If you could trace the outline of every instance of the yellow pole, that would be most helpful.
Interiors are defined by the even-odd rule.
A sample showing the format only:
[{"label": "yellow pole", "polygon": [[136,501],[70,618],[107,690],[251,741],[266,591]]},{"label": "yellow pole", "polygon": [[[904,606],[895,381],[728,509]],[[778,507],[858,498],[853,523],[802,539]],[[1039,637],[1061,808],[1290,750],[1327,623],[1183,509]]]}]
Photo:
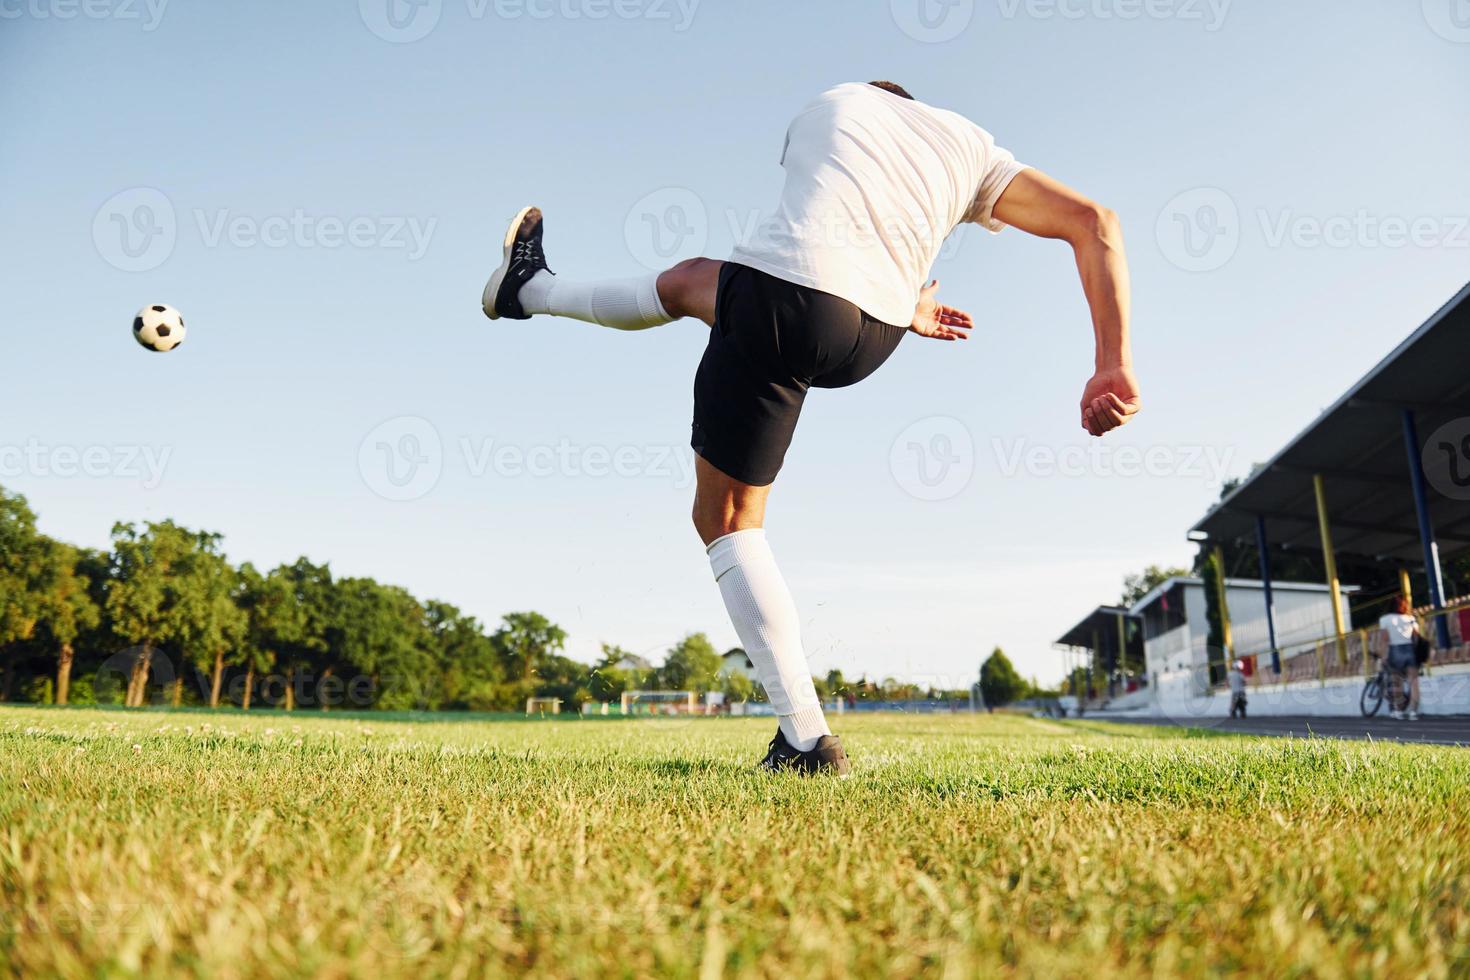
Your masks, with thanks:
[{"label": "yellow pole", "polygon": [[1324,482],[1321,474],[1314,474],[1313,481],[1323,554],[1330,594],[1339,664],[1345,666],[1347,662],[1344,618],[1340,594],[1340,586],[1328,519]]},{"label": "yellow pole", "polygon": [[1226,578],[1222,547],[1217,544],[1212,551],[1217,573],[1217,600],[1222,630],[1222,639],[1224,650],[1224,661],[1222,666],[1227,673],[1234,655],[1231,621],[1228,607]]},{"label": "yellow pole", "polygon": [[[1412,582],[1410,574],[1406,568],[1399,568],[1400,587],[1402,595],[1406,598],[1409,604],[1411,612],[1414,604],[1413,599]],[[1429,672],[1429,665],[1426,663],[1419,668],[1421,676],[1427,676]],[[1425,624],[1420,624],[1422,629]]]}]

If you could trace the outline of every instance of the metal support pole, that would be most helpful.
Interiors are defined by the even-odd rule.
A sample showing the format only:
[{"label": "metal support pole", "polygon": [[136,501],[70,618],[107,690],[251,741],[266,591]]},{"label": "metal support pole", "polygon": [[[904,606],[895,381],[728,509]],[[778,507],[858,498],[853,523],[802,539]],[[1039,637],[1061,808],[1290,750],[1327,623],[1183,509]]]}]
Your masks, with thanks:
[{"label": "metal support pole", "polygon": [[1086,660],[1086,668],[1082,675],[1083,688],[1082,693],[1083,698],[1092,698],[1092,663],[1097,660],[1098,650],[1098,635],[1097,630],[1092,630],[1092,648],[1088,650],[1088,660]]},{"label": "metal support pole", "polygon": [[[1427,493],[1420,455],[1420,448],[1414,411],[1406,408],[1402,413],[1403,433],[1410,471],[1411,485],[1424,555],[1424,561],[1430,601],[1436,612],[1442,611],[1444,602],[1443,581],[1437,545],[1429,515]],[[1435,615],[1438,648],[1445,649],[1450,645],[1447,618],[1443,615]]]},{"label": "metal support pole", "polygon": [[1278,650],[1274,622],[1274,606],[1266,530],[1264,518],[1258,515],[1256,519],[1256,535],[1261,579],[1263,584],[1263,594],[1273,674],[1279,675],[1281,670],[1280,654]]},{"label": "metal support pole", "polygon": [[1087,679],[1087,685],[1089,696],[1091,695],[1093,684],[1093,666],[1101,663],[1100,634],[1098,630],[1094,630],[1092,636],[1092,647],[1090,651],[1089,665]]},{"label": "metal support pole", "polygon": [[1116,617],[1119,647],[1119,659],[1120,669],[1123,676],[1125,694],[1127,690],[1127,648],[1124,614],[1119,612]]},{"label": "metal support pole", "polygon": [[1228,672],[1230,663],[1234,657],[1233,636],[1227,596],[1227,587],[1222,547],[1217,544],[1213,550],[1213,557],[1217,572],[1217,601],[1222,630],[1223,653],[1222,676]]},{"label": "metal support pole", "polygon": [[1313,481],[1319,526],[1334,623],[1336,646],[1339,664],[1345,666],[1347,662],[1345,635],[1346,628],[1341,600],[1339,581],[1327,512],[1324,482],[1321,474],[1314,474]]}]

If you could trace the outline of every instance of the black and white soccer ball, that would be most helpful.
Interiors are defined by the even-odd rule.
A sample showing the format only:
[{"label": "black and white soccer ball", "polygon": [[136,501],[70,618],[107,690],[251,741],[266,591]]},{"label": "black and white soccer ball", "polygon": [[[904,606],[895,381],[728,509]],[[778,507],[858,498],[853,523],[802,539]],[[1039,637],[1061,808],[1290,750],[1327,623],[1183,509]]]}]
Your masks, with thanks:
[{"label": "black and white soccer ball", "polygon": [[133,334],[138,343],[151,351],[167,353],[183,343],[186,332],[184,319],[176,309],[164,304],[153,304],[140,309],[133,322]]}]

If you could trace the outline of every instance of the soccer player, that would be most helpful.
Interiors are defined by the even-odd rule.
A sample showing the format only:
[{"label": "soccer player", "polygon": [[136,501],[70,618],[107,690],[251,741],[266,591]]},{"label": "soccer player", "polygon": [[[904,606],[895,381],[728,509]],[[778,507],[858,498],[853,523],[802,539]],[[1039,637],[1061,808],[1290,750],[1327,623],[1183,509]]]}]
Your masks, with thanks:
[{"label": "soccer player", "polygon": [[693,517],[732,622],[779,719],[762,768],[846,774],[850,765],[840,741],[827,726],[802,647],[797,610],[763,531],[764,511],[809,388],[839,388],[862,381],[889,357],[907,332],[947,341],[965,339],[973,325],[970,314],[939,303],[928,272],[945,238],[961,222],[975,222],[996,233],[1007,225],[1070,244],[1090,309],[1095,343],[1095,372],[1083,387],[1079,424],[1095,437],[1126,423],[1141,407],[1131,364],[1128,275],[1119,225],[1114,213],[1016,160],[982,128],[957,113],[923,104],[893,82],[843,83],[819,95],[790,122],[781,162],[787,177],[777,210],[727,261],[693,257],[655,275],[598,282],[568,281],[547,268],[540,209],[525,207],[514,217],[503,239],[503,258],[483,291],[483,310],[492,319],[551,314],[625,330],[640,330],[690,316],[713,328],[695,376],[692,436],[697,478]]}]

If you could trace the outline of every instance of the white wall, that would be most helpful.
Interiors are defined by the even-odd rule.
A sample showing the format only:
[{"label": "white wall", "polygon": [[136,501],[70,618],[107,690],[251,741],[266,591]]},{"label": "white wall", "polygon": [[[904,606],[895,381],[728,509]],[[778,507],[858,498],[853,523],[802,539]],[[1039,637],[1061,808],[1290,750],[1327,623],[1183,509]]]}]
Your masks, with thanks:
[{"label": "white wall", "polygon": [[[1145,642],[1145,653],[1157,702],[1180,702],[1210,696],[1207,605],[1205,590],[1202,584],[1187,582],[1182,584],[1186,624]],[[1277,642],[1283,658],[1335,632],[1329,591],[1285,588],[1273,588]],[[1226,600],[1229,608],[1233,648],[1237,655],[1269,654],[1270,646],[1263,591],[1259,586],[1227,583]],[[1269,669],[1269,657],[1262,657],[1258,662],[1261,669]],[[1347,593],[1341,593],[1346,614]]]},{"label": "white wall", "polygon": [[1145,656],[1152,684],[1157,678],[1189,667],[1190,625],[1186,623],[1177,628],[1145,641]]},{"label": "white wall", "polygon": [[[1309,646],[1321,638],[1334,635],[1335,629],[1329,592],[1278,588],[1273,590],[1277,645],[1285,656]],[[1269,653],[1270,644],[1265,615],[1264,591],[1258,588],[1242,587],[1227,587],[1227,597],[1232,625],[1232,642],[1237,655]],[[1346,593],[1341,593],[1345,620],[1348,607]]]},{"label": "white wall", "polygon": [[[1249,688],[1248,693],[1248,714],[1254,716],[1304,715],[1311,716],[1360,716],[1359,698],[1364,685],[1363,677],[1329,679],[1325,684],[1318,681],[1301,682],[1291,685],[1268,685]],[[1421,712],[1431,715],[1470,713],[1470,664],[1453,664],[1432,668],[1430,676],[1421,677]],[[1161,692],[1153,705],[1134,713],[1174,720],[1181,724],[1228,717],[1229,712],[1228,692],[1218,691],[1202,696],[1192,696],[1182,693],[1182,686],[1177,684]],[[1387,712],[1386,704],[1380,711],[1380,716]]]},{"label": "white wall", "polygon": [[1185,623],[1175,629],[1145,641],[1145,652],[1156,697],[1181,698],[1204,694],[1208,688],[1207,659],[1208,625],[1203,587],[1195,583],[1183,583]]}]

